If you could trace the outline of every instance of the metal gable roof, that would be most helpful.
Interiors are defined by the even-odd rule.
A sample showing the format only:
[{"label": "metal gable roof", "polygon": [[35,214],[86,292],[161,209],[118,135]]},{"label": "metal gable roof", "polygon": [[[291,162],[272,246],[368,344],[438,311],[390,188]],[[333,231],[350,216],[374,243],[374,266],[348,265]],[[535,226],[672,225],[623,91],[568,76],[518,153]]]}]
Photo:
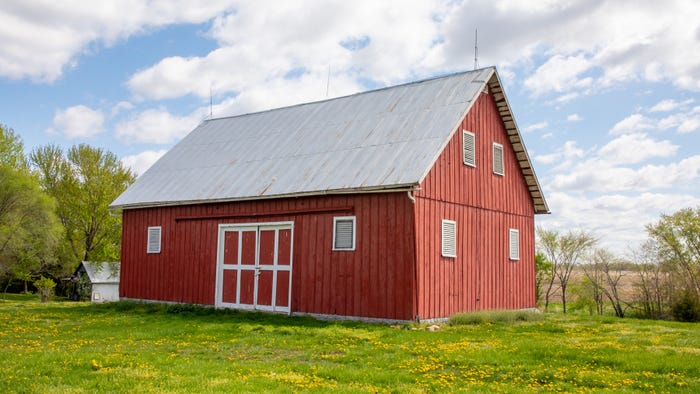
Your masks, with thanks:
[{"label": "metal gable roof", "polygon": [[128,208],[350,192],[409,189],[420,183],[485,85],[495,74],[495,68],[490,67],[327,100],[243,115],[205,121],[171,149],[112,203],[112,207]]}]

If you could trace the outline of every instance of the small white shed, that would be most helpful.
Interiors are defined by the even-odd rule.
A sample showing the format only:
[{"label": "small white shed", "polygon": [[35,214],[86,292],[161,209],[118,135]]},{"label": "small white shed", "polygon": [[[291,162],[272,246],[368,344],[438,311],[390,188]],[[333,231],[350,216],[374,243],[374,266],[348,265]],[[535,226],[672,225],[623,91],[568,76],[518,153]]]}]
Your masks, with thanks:
[{"label": "small white shed", "polygon": [[87,275],[91,289],[91,302],[102,302],[119,301],[120,262],[90,262],[82,261],[75,274],[83,275]]}]

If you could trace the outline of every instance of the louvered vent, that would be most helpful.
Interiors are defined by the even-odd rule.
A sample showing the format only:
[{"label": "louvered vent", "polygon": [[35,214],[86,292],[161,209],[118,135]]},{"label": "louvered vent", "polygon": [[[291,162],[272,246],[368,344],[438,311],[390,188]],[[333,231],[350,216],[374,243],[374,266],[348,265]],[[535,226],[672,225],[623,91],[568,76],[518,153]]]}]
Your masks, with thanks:
[{"label": "louvered vent", "polygon": [[509,250],[510,248],[509,254],[511,260],[519,260],[519,230],[515,229],[509,229]]},{"label": "louvered vent", "polygon": [[448,220],[442,220],[442,256],[447,257],[456,257],[456,222]]},{"label": "louvered vent", "polygon": [[333,250],[355,250],[355,217],[336,217],[334,220],[334,239]]},{"label": "louvered vent", "polygon": [[475,152],[475,134],[474,134],[465,130],[463,132],[463,160],[464,164],[469,166],[476,167]]},{"label": "louvered vent", "polygon": [[504,175],[503,151],[503,146],[494,142],[493,147],[493,173],[500,175]]},{"label": "louvered vent", "polygon": [[161,226],[155,227],[148,227],[147,253],[160,253],[161,249]]}]

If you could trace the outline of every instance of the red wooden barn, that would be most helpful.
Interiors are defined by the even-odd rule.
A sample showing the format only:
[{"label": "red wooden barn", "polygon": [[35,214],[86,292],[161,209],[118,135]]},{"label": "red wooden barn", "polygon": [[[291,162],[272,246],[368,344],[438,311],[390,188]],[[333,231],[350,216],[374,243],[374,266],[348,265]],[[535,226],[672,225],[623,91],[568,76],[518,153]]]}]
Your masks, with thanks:
[{"label": "red wooden barn", "polygon": [[511,309],[535,307],[534,246],[534,214],[547,213],[548,208],[495,69],[485,68],[337,98],[250,114],[204,121],[135,181],[111,206],[122,209],[123,222],[121,298],[199,304],[300,314],[403,320],[444,318],[458,312],[485,309]]}]

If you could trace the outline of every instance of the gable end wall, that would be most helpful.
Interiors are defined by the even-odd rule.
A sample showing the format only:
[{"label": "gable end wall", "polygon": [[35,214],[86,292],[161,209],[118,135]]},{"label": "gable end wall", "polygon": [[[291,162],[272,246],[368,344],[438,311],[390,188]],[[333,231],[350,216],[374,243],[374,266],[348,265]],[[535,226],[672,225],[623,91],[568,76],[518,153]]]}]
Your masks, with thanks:
[{"label": "gable end wall", "polygon": [[[468,113],[420,186],[415,206],[416,230],[418,312],[422,319],[448,317],[458,312],[491,309],[513,309],[534,307],[534,205],[496,106],[492,94],[481,94]],[[440,255],[441,241],[440,226],[442,218],[457,221],[457,258],[445,258]],[[462,129],[476,134],[476,168],[464,165],[462,159]],[[510,261],[508,253],[508,231],[511,227],[520,231],[520,261]],[[492,169],[492,146],[494,142],[503,145],[505,176],[494,175]]]}]

